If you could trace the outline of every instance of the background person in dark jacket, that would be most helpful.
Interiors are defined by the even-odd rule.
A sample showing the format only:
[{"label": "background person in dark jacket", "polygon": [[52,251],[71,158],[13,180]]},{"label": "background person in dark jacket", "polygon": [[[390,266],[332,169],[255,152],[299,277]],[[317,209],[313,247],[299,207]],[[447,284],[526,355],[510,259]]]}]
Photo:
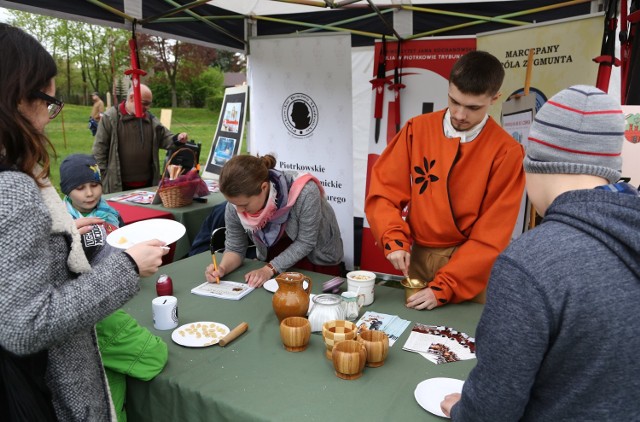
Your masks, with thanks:
[{"label": "background person in dark jacket", "polygon": [[625,118],[619,104],[603,92],[590,86],[574,86],[555,95],[539,110],[530,131],[524,163],[527,192],[536,209],[544,218],[541,225],[523,235],[500,255],[492,269],[486,304],[476,332],[478,362],[464,385],[462,393],[447,396],[440,406],[455,421],[636,421],[640,412],[640,366],[637,358],[640,347],[640,232],[638,228],[640,201],[636,188],[619,182]]},{"label": "background person in dark jacket", "polygon": [[140,118],[135,117],[135,105],[133,88],[130,89],[126,100],[106,111],[100,120],[92,149],[92,155],[96,158],[102,177],[103,193],[119,192],[123,190],[140,189],[151,186],[157,185],[161,176],[161,170],[158,155],[160,148],[167,149],[174,145],[183,144],[188,141],[187,133],[174,134],[161,124],[159,120],[148,111],[151,106],[153,99],[152,91],[146,85],[140,84],[141,105],[145,114]]}]

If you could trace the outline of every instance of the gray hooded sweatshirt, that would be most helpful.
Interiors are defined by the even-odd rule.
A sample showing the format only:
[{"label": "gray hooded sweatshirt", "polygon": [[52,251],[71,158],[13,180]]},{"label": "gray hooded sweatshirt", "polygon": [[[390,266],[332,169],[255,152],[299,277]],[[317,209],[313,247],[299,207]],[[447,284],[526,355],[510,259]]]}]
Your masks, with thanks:
[{"label": "gray hooded sweatshirt", "polygon": [[640,417],[640,246],[640,197],[596,189],[571,191],[561,195],[551,204],[541,225],[518,239],[501,254],[494,265],[488,287],[487,302],[477,329],[477,364],[464,384],[462,399],[452,409],[452,420],[457,421],[637,421]]}]

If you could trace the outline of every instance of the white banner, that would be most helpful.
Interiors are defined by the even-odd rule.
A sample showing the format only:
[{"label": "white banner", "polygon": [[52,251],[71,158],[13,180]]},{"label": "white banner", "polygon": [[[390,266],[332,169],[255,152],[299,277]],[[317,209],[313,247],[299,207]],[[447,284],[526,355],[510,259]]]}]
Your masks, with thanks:
[{"label": "white banner", "polygon": [[345,264],[349,269],[353,268],[354,245],[353,238],[353,161],[352,128],[351,45],[350,36],[345,34],[252,38],[249,60],[250,107],[250,153],[254,155],[272,153],[276,156],[278,169],[313,173],[323,185],[328,199],[336,213],[344,244]]}]

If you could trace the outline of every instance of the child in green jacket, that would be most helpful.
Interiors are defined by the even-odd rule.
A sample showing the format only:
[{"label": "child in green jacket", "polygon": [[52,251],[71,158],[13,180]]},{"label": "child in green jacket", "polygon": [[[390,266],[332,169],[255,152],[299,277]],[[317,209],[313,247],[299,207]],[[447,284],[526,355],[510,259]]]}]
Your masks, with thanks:
[{"label": "child in green jacket", "polygon": [[[119,422],[126,421],[125,399],[126,395],[126,376],[145,381],[151,380],[162,371],[168,360],[168,351],[166,343],[159,337],[154,335],[147,329],[139,325],[135,319],[120,309],[105,318],[96,325],[99,348],[113,401]],[[100,217],[104,222],[91,227],[89,231],[82,234],[83,248],[91,265],[96,266],[108,254],[111,247],[106,242],[107,234],[121,225],[121,220],[117,212],[102,199],[102,188],[100,176],[95,159],[91,155],[75,154],[67,157],[60,166],[61,188],[65,196],[64,200],[69,212],[75,220],[84,217]]]}]

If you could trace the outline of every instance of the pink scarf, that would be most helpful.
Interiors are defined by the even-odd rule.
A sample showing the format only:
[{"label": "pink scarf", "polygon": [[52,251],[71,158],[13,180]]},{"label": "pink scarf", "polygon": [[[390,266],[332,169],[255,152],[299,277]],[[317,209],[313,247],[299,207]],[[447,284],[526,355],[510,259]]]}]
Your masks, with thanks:
[{"label": "pink scarf", "polygon": [[[284,231],[290,210],[295,203],[300,193],[307,182],[312,181],[317,184],[322,194],[324,195],[324,191],[318,179],[308,173],[304,173],[296,176],[290,188],[287,187],[286,179],[281,172],[270,170],[270,187],[269,196],[263,209],[254,214],[249,214],[245,212],[237,212],[242,225],[247,231],[251,232],[254,242],[258,242],[264,244],[268,247],[276,243],[281,237]],[[278,202],[284,204],[278,209]]]}]

